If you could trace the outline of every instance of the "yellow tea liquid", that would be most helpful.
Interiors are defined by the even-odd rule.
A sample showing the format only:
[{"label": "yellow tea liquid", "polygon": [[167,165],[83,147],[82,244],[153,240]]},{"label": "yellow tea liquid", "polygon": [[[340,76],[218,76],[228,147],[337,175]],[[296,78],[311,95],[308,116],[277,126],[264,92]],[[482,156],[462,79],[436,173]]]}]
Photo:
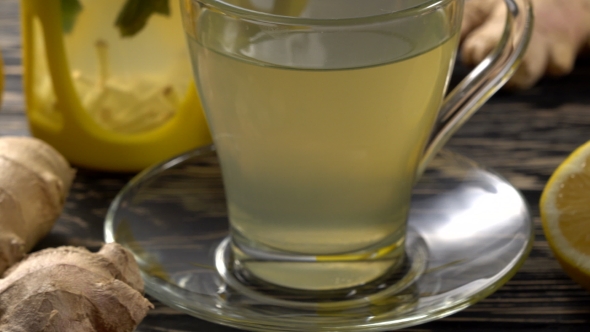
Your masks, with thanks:
[{"label": "yellow tea liquid", "polygon": [[[457,39],[452,37],[419,54],[389,62],[365,67],[329,70],[292,68],[236,58],[205,48],[194,40],[190,41],[204,106],[221,162],[232,230],[255,244],[298,255],[315,255],[319,261],[323,255],[337,255],[341,257],[381,244],[403,243],[412,187],[415,180],[415,171],[439,110],[455,52]],[[283,265],[271,271],[269,264],[250,267],[253,273],[276,280],[288,280],[289,269]],[[355,265],[375,278],[392,264],[380,262],[379,268]],[[336,268],[338,274],[347,269]]]}]

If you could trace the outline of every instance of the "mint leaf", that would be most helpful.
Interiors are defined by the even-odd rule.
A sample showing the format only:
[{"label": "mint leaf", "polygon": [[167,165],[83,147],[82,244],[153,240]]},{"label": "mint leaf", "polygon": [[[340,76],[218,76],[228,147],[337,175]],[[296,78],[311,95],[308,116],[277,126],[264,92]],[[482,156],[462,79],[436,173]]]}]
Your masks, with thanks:
[{"label": "mint leaf", "polygon": [[127,0],[117,18],[115,24],[118,29],[122,37],[130,37],[141,31],[146,24],[150,16],[154,14],[158,14],[170,16],[169,0]]},{"label": "mint leaf", "polygon": [[62,29],[64,33],[68,33],[72,31],[75,24],[76,19],[78,15],[82,10],[83,8],[79,1],[80,0],[61,0]]}]

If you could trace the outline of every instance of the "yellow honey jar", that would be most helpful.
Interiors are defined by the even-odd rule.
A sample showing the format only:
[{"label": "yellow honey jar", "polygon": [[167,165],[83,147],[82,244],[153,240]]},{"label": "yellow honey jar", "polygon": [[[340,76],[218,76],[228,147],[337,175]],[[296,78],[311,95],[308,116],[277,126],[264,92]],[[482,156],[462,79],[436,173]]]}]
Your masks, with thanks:
[{"label": "yellow honey jar", "polygon": [[27,115],[32,135],[51,144],[76,166],[107,171],[136,171],[186,151],[212,142],[193,80],[189,56],[183,31],[178,1],[104,0],[21,0],[24,64],[24,74]]}]

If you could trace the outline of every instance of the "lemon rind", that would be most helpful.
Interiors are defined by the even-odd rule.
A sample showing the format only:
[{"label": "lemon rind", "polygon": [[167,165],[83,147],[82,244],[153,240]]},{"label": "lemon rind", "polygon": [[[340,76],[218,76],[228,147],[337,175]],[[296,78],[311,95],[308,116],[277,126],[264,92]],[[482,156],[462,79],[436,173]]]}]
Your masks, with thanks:
[{"label": "lemon rind", "polygon": [[566,178],[573,174],[577,174],[582,173],[586,164],[586,160],[590,155],[590,141],[578,148],[564,161],[560,165],[553,174],[549,180],[541,197],[541,218],[546,237],[550,247],[559,258],[590,275],[590,256],[580,252],[573,247],[562,233],[558,223],[560,212],[555,203],[554,199]]}]

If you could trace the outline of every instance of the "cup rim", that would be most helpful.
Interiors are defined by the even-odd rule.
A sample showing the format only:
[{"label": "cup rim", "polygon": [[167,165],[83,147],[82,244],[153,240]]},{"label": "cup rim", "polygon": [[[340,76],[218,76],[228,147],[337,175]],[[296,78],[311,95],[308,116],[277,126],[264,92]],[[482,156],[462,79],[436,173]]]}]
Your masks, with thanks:
[{"label": "cup rim", "polygon": [[241,18],[270,23],[274,23],[292,25],[306,25],[335,26],[365,24],[377,23],[405,17],[416,16],[433,11],[457,0],[425,0],[424,3],[398,11],[352,18],[299,18],[279,15],[266,13],[250,9],[246,9],[235,5],[229,4],[222,0],[188,0],[193,3],[201,3],[207,6],[215,9],[225,14],[230,14]]}]

